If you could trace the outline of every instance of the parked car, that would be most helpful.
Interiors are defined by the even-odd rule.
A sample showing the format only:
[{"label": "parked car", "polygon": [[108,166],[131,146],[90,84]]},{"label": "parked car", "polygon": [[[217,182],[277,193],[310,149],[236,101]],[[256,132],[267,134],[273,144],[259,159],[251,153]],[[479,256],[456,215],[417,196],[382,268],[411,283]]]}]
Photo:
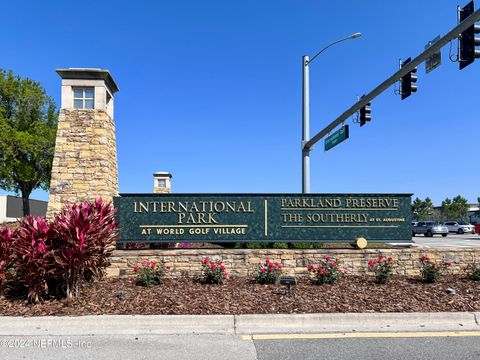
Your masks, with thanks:
[{"label": "parked car", "polygon": [[422,222],[418,222],[416,226],[413,226],[412,231],[412,236],[415,236],[417,234],[423,234],[427,237],[431,237],[436,234],[441,234],[443,238],[447,236],[449,231],[447,227],[437,222],[433,221],[420,221]]},{"label": "parked car", "polygon": [[443,224],[448,227],[449,232],[454,232],[459,234],[468,233],[474,233],[474,226],[471,224],[467,222],[463,221],[448,221]]},{"label": "parked car", "polygon": [[480,224],[476,224],[478,225],[475,225],[475,232],[480,235]]}]

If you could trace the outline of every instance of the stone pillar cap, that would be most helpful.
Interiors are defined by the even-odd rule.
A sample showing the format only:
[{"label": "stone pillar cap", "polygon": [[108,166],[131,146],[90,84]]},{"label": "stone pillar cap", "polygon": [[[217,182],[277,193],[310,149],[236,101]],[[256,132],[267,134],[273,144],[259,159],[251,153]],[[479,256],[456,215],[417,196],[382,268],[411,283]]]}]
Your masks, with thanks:
[{"label": "stone pillar cap", "polygon": [[74,79],[97,80],[104,80],[111,93],[113,94],[120,90],[110,74],[109,70],[97,68],[58,68],[54,70],[59,74],[62,79]]},{"label": "stone pillar cap", "polygon": [[155,177],[167,177],[171,178],[172,176],[172,174],[168,172],[156,172],[152,175]]}]

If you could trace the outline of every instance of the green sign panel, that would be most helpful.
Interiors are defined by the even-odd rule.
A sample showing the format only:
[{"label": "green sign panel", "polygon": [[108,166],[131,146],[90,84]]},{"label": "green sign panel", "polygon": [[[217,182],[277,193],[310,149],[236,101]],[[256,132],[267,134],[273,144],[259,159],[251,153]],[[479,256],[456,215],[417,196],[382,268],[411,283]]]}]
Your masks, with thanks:
[{"label": "green sign panel", "polygon": [[300,242],[314,241],[325,242],[354,241],[358,236],[374,242],[403,242],[411,240],[411,194],[220,194],[123,194],[113,199],[120,230],[119,241],[128,242]]},{"label": "green sign panel", "polygon": [[325,144],[324,148],[326,152],[329,150],[340,143],[349,138],[349,127],[348,125],[344,125],[338,130],[329,136],[325,139]]}]

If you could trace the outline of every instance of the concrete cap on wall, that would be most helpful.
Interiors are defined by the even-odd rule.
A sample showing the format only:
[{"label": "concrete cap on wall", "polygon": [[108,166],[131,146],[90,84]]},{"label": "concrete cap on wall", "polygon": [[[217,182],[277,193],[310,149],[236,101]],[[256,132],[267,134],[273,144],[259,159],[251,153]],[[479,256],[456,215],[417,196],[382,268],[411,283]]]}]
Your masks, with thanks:
[{"label": "concrete cap on wall", "polygon": [[157,172],[152,175],[155,177],[167,177],[171,178],[172,176],[172,174],[168,172]]},{"label": "concrete cap on wall", "polygon": [[110,74],[109,70],[97,68],[58,68],[54,70],[59,74],[62,79],[71,79],[94,80],[103,80],[112,94],[120,90]]}]

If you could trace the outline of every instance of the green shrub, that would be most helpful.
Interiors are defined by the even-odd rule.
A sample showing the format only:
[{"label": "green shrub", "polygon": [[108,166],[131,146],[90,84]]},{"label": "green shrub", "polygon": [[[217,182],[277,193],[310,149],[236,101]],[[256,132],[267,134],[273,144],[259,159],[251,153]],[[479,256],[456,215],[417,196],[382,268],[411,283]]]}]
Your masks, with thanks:
[{"label": "green shrub", "polygon": [[452,263],[445,261],[441,264],[433,263],[428,256],[425,255],[420,258],[421,270],[421,275],[424,281],[428,283],[433,283],[438,281],[440,277],[444,272]]},{"label": "green shrub", "polygon": [[205,258],[202,262],[202,271],[203,275],[202,282],[209,284],[218,284],[223,283],[226,278],[228,274],[225,267],[222,263],[222,261],[212,261],[208,258]]},{"label": "green shrub", "polygon": [[338,279],[341,273],[338,264],[338,259],[333,259],[327,255],[324,260],[320,260],[320,264],[318,266],[312,265],[307,265],[307,270],[315,275],[317,285],[318,284],[334,284]]},{"label": "green shrub", "polygon": [[467,269],[467,278],[473,281],[480,281],[480,264],[475,263],[470,265],[469,266]]},{"label": "green shrub", "polygon": [[253,277],[256,282],[260,284],[275,284],[278,280],[281,275],[282,269],[282,265],[277,262],[273,262],[268,259],[262,264],[259,264],[255,270],[254,269]]},{"label": "green shrub", "polygon": [[133,269],[136,275],[137,279],[137,284],[147,287],[161,284],[162,280],[170,266],[165,264],[164,260],[158,263],[154,261],[143,260],[140,266],[134,266]]},{"label": "green shrub", "polygon": [[383,284],[387,283],[390,279],[395,263],[391,257],[384,258],[380,255],[377,259],[372,259],[368,262],[369,270],[375,273],[376,283]]}]

